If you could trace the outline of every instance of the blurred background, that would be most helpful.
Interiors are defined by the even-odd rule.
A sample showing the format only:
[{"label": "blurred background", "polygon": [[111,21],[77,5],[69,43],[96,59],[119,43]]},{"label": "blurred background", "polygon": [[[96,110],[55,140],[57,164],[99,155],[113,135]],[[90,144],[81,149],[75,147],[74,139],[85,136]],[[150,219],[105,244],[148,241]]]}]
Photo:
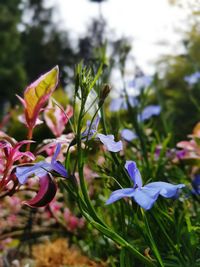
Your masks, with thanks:
[{"label": "blurred background", "polygon": [[[41,74],[58,64],[60,68],[60,84],[64,87],[72,90],[75,65],[82,60],[85,64],[94,65],[98,62],[98,49],[106,45],[106,52],[108,57],[107,82],[112,83],[113,91],[121,89],[120,69],[123,65],[124,76],[129,80],[144,73],[153,77],[155,88],[163,100],[163,108],[166,112],[166,118],[172,118],[172,124],[180,124],[180,129],[174,131],[186,134],[199,118],[199,110],[198,100],[200,96],[198,83],[188,84],[184,78],[200,70],[200,55],[199,51],[200,41],[200,1],[196,0],[92,0],[53,0],[49,1],[41,0],[0,0],[0,95],[1,113],[3,114],[9,105],[13,106],[17,101],[15,94],[22,94],[26,85],[33,81]],[[181,123],[186,120],[189,115],[189,126]]]}]

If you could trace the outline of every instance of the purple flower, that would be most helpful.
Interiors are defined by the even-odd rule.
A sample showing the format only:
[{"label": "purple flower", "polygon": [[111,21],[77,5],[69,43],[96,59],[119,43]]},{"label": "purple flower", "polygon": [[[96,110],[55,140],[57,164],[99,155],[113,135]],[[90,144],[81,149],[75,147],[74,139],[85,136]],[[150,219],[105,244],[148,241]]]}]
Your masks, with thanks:
[{"label": "purple flower", "polygon": [[125,140],[130,142],[131,141],[137,138],[137,135],[132,131],[128,129],[124,129],[121,131],[121,135],[124,140],[125,138]]},{"label": "purple flower", "polygon": [[56,148],[56,150],[52,158],[51,163],[49,163],[45,161],[41,161],[30,166],[25,166],[17,167],[16,170],[16,175],[18,179],[20,184],[24,184],[30,176],[34,175],[38,177],[42,177],[46,175],[49,172],[54,171],[59,174],[63,177],[67,177],[67,172],[63,165],[59,162],[56,159],[60,151],[61,147],[61,146],[59,143]]},{"label": "purple flower", "polygon": [[122,150],[123,149],[122,142],[122,141],[115,142],[114,140],[114,136],[112,135],[106,135],[98,133],[97,130],[100,119],[98,116],[97,117],[92,124],[93,125],[89,125],[92,123],[89,121],[87,121],[87,126],[85,131],[81,133],[82,137],[82,140],[86,141],[87,139],[90,140],[94,135],[95,137],[95,138],[100,140],[106,147],[110,152],[118,152]]},{"label": "purple flower", "polygon": [[161,107],[158,105],[150,105],[146,107],[145,107],[141,114],[138,115],[138,120],[140,121],[144,121],[150,119],[152,116],[159,115],[161,111]]},{"label": "purple flower", "polygon": [[196,195],[200,195],[200,174],[196,174],[198,175],[195,175],[194,179],[192,181],[192,186],[193,188],[192,193]]},{"label": "purple flower", "polygon": [[192,74],[184,77],[184,80],[190,85],[196,84],[200,78],[200,72],[196,72]]},{"label": "purple flower", "polygon": [[122,141],[115,142],[114,140],[114,136],[113,135],[109,135],[99,134],[99,133],[95,136],[100,139],[101,142],[105,145],[108,150],[109,151],[114,152],[118,152],[122,150],[123,149],[122,142]]},{"label": "purple flower", "polygon": [[100,117],[98,115],[94,121],[93,122],[91,126],[91,121],[89,121],[88,119],[87,124],[85,131],[84,130],[81,134],[83,142],[84,141],[88,140],[86,139],[90,140],[97,132],[98,126],[100,121]]},{"label": "purple flower", "polygon": [[127,170],[131,180],[132,180],[134,184],[134,188],[130,188],[120,189],[113,192],[112,193],[106,203],[106,204],[110,204],[122,198],[127,197],[132,197],[138,205],[139,205],[146,210],[147,210],[151,209],[158,197],[160,195],[166,198],[170,198],[176,196],[179,189],[184,187],[186,185],[182,184],[174,185],[169,183],[163,182],[153,182],[148,184],[144,186],[142,186],[142,180],[141,175],[137,167],[135,162],[131,161],[126,161],[125,167]]}]

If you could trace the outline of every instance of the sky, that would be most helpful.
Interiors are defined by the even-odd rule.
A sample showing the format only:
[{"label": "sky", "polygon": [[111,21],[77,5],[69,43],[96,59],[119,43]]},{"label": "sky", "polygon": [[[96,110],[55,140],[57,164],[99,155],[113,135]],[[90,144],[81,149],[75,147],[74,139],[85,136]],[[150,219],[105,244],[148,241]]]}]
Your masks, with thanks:
[{"label": "sky", "polygon": [[[133,50],[132,52],[139,66],[146,72],[150,74],[154,72],[154,67],[153,63],[157,60],[160,55],[171,53],[179,53],[181,50],[180,39],[181,35],[178,33],[183,27],[186,14],[177,7],[170,6],[167,0],[108,0],[101,4],[103,16],[107,21],[109,29],[115,32],[116,37],[129,37],[133,45]],[[50,1],[56,6],[56,15],[55,20],[59,23],[60,27],[70,30],[72,38],[84,35],[91,19],[98,17],[98,4],[89,2],[88,0],[54,0]]]}]

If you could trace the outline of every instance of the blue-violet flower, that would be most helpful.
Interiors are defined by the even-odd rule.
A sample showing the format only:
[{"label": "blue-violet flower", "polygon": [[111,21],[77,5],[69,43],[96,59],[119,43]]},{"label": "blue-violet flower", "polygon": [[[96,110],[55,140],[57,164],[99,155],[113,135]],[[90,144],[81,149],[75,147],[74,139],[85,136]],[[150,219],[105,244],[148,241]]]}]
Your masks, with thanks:
[{"label": "blue-violet flower", "polygon": [[24,184],[30,176],[34,175],[38,177],[42,177],[46,175],[49,172],[54,171],[59,174],[63,177],[67,177],[67,172],[63,165],[58,161],[56,159],[61,149],[61,144],[59,143],[56,148],[55,152],[52,158],[51,163],[45,162],[47,161],[42,161],[38,162],[33,165],[29,166],[21,166],[16,168],[16,175],[18,179],[20,184]]},{"label": "blue-violet flower", "polygon": [[100,120],[98,116],[97,117],[91,125],[91,122],[89,121],[87,121],[87,126],[85,131],[81,134],[82,136],[82,140],[90,140],[94,135],[95,137],[95,138],[100,140],[106,147],[110,152],[118,152],[122,150],[123,149],[122,142],[122,141],[115,142],[114,140],[114,136],[112,135],[105,135],[97,132],[98,125]]},{"label": "blue-violet flower", "polygon": [[140,172],[137,167],[135,162],[131,161],[126,161],[125,167],[128,172],[129,175],[134,184],[134,188],[126,188],[117,190],[113,192],[112,193],[106,203],[106,204],[110,204],[122,198],[127,197],[132,197],[138,205],[139,205],[146,210],[147,210],[151,209],[158,197],[160,195],[166,198],[170,198],[176,196],[179,189],[184,187],[186,185],[182,184],[174,185],[169,183],[163,182],[153,182],[143,186],[142,184],[142,180]]}]

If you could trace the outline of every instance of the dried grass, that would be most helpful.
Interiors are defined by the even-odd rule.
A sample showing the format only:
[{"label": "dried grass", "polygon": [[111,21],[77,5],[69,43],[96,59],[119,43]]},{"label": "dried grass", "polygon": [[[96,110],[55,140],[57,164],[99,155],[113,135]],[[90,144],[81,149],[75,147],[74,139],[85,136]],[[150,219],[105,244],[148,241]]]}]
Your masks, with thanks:
[{"label": "dried grass", "polygon": [[82,254],[78,249],[74,247],[70,247],[65,239],[57,239],[57,240],[34,246],[33,249],[33,255],[36,261],[36,267],[72,267],[70,266],[79,267],[104,267],[107,266],[103,263],[97,263],[91,260],[87,257]]}]

